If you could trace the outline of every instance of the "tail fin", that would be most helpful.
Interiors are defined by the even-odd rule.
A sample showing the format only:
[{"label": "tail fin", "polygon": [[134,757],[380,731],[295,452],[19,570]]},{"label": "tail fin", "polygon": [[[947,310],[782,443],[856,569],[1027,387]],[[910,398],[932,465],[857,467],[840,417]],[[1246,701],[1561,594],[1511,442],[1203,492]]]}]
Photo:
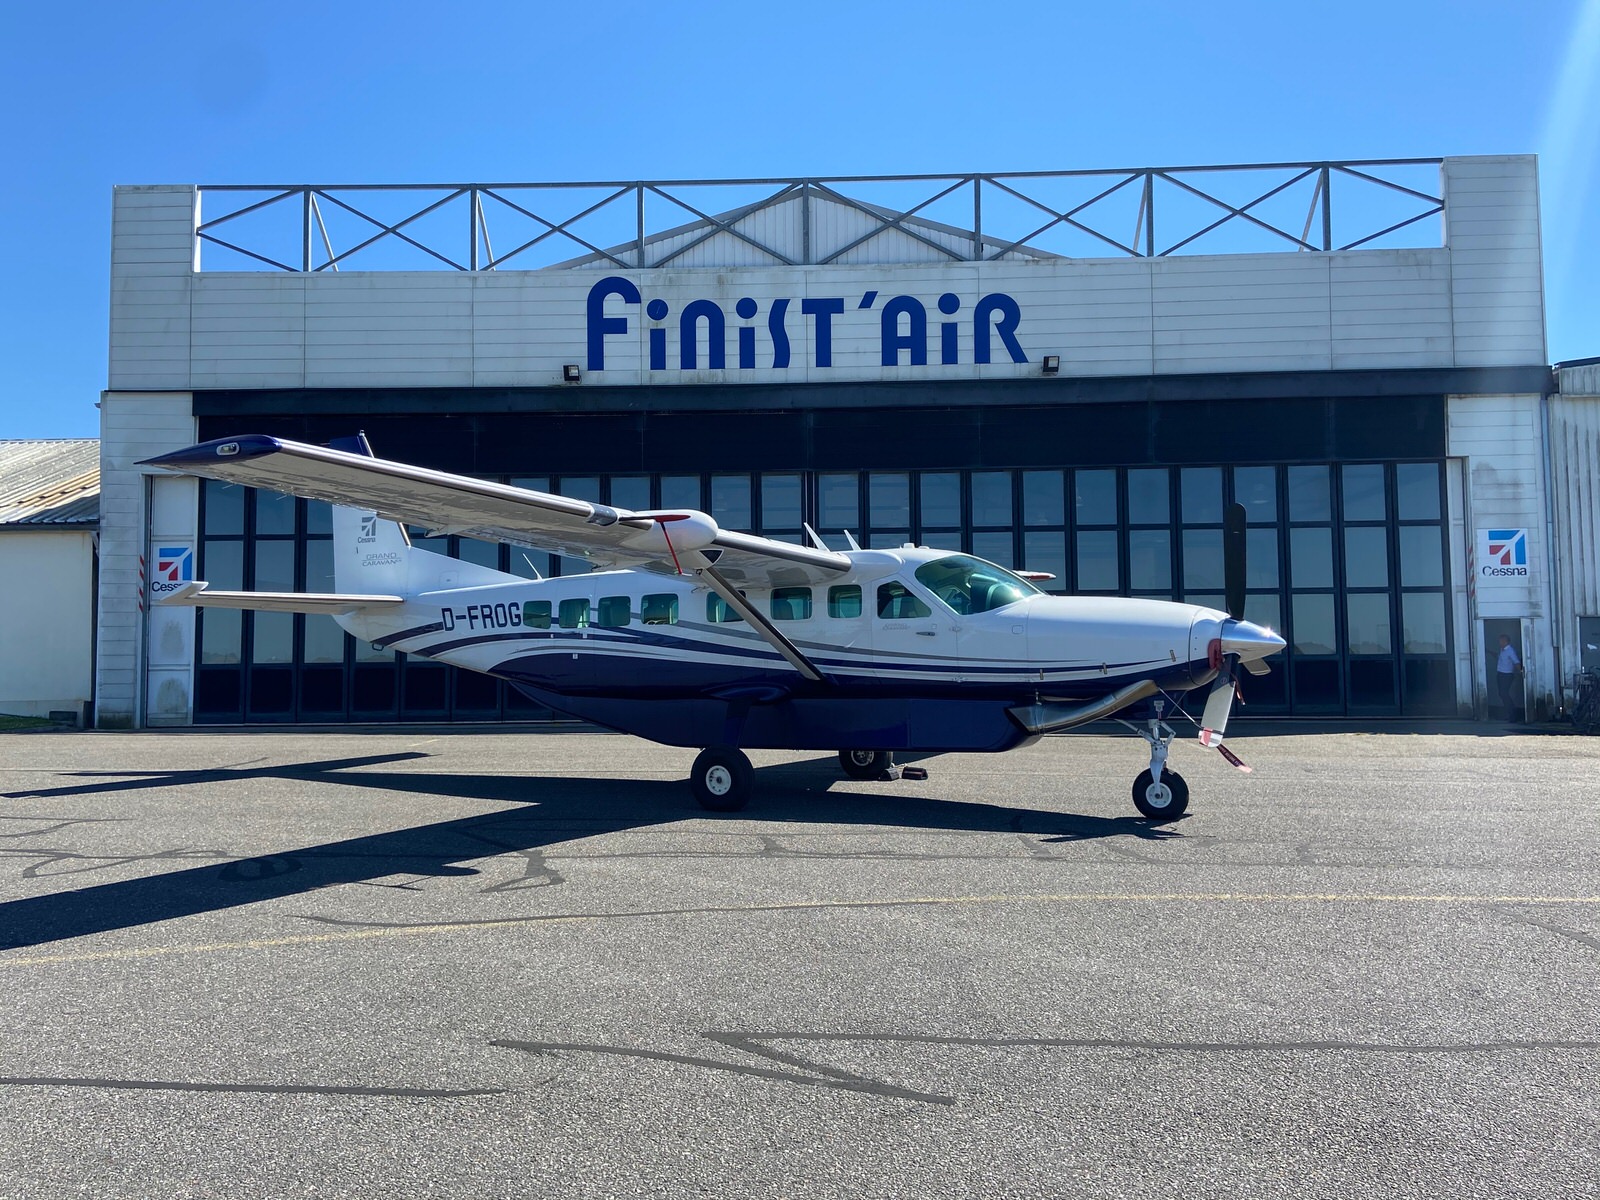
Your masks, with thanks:
[{"label": "tail fin", "polygon": [[[339,593],[396,595],[407,597],[433,590],[521,581],[519,577],[413,547],[402,525],[380,518],[375,512],[335,506],[332,511],[335,587]],[[329,442],[330,448],[375,457],[363,432],[352,437]]]}]

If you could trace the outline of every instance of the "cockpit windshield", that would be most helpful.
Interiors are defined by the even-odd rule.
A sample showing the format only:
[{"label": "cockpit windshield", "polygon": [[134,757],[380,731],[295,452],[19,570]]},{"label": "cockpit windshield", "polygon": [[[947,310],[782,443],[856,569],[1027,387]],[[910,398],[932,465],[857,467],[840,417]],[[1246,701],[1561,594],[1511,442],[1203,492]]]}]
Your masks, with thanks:
[{"label": "cockpit windshield", "polygon": [[1037,587],[1007,570],[988,562],[965,555],[952,555],[923,564],[915,570],[916,578],[957,614],[975,614],[996,609],[1041,591]]}]

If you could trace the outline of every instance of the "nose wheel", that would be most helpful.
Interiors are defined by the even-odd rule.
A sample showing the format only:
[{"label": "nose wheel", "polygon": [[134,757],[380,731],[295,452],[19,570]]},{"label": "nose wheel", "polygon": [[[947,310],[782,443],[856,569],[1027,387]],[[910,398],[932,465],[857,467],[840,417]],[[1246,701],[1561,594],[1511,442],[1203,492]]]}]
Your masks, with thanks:
[{"label": "nose wheel", "polygon": [[841,769],[848,778],[859,780],[876,780],[882,778],[893,764],[893,756],[889,751],[858,750],[841,750],[838,756]]},{"label": "nose wheel", "polygon": [[1150,766],[1136,777],[1132,789],[1132,800],[1141,815],[1150,820],[1163,821],[1176,819],[1186,811],[1189,797],[1188,787],[1181,775],[1167,768],[1168,751],[1175,732],[1159,718],[1163,705],[1157,701],[1157,716],[1147,721],[1143,728],[1128,722],[1124,722],[1143,738],[1150,747]]}]

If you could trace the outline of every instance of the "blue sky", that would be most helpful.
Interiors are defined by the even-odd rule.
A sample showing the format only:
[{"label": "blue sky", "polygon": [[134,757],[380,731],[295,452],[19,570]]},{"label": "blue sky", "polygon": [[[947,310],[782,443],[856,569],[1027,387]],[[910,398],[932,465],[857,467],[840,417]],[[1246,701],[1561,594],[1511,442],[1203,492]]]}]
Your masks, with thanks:
[{"label": "blue sky", "polygon": [[1549,344],[1552,360],[1600,354],[1600,0],[1300,3],[890,3],[518,4],[487,0],[463,7],[398,0],[382,4],[67,3],[10,6],[0,148],[7,170],[0,208],[9,285],[0,296],[0,437],[94,436],[105,371],[111,186],[118,183],[530,181],[1011,171],[1537,152],[1541,157]]}]

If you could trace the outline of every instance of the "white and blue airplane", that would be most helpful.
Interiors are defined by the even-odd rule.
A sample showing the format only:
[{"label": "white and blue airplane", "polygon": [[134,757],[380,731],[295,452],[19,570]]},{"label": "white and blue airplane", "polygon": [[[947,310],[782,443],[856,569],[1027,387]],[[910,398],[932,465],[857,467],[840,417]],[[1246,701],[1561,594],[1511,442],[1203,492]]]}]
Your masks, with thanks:
[{"label": "white and blue airplane", "polygon": [[[1235,505],[1224,529],[1227,610],[1137,598],[1048,596],[1024,575],[962,553],[907,545],[893,550],[829,550],[808,527],[809,547],[720,528],[709,514],[692,510],[632,511],[377,459],[362,436],[320,446],[255,434],[210,441],[141,464],[334,504],[335,594],[220,592],[197,580],[166,597],[166,604],[326,614],[363,641],[498,676],[544,706],[605,727],[671,745],[702,748],[689,781],[699,804],[716,812],[741,810],[751,797],[754,776],[745,749],[835,750],[845,775],[862,780],[892,775],[893,752],[999,752],[1114,714],[1149,744],[1149,765],[1133,782],[1132,802],[1147,819],[1173,820],[1188,807],[1188,785],[1167,763],[1174,732],[1163,719],[1178,694],[1209,686],[1199,739],[1241,770],[1248,770],[1222,742],[1241,669],[1257,674],[1286,643],[1272,631],[1244,620],[1244,509]],[[534,581],[414,548],[405,525],[552,552],[592,563],[588,573]]]}]

